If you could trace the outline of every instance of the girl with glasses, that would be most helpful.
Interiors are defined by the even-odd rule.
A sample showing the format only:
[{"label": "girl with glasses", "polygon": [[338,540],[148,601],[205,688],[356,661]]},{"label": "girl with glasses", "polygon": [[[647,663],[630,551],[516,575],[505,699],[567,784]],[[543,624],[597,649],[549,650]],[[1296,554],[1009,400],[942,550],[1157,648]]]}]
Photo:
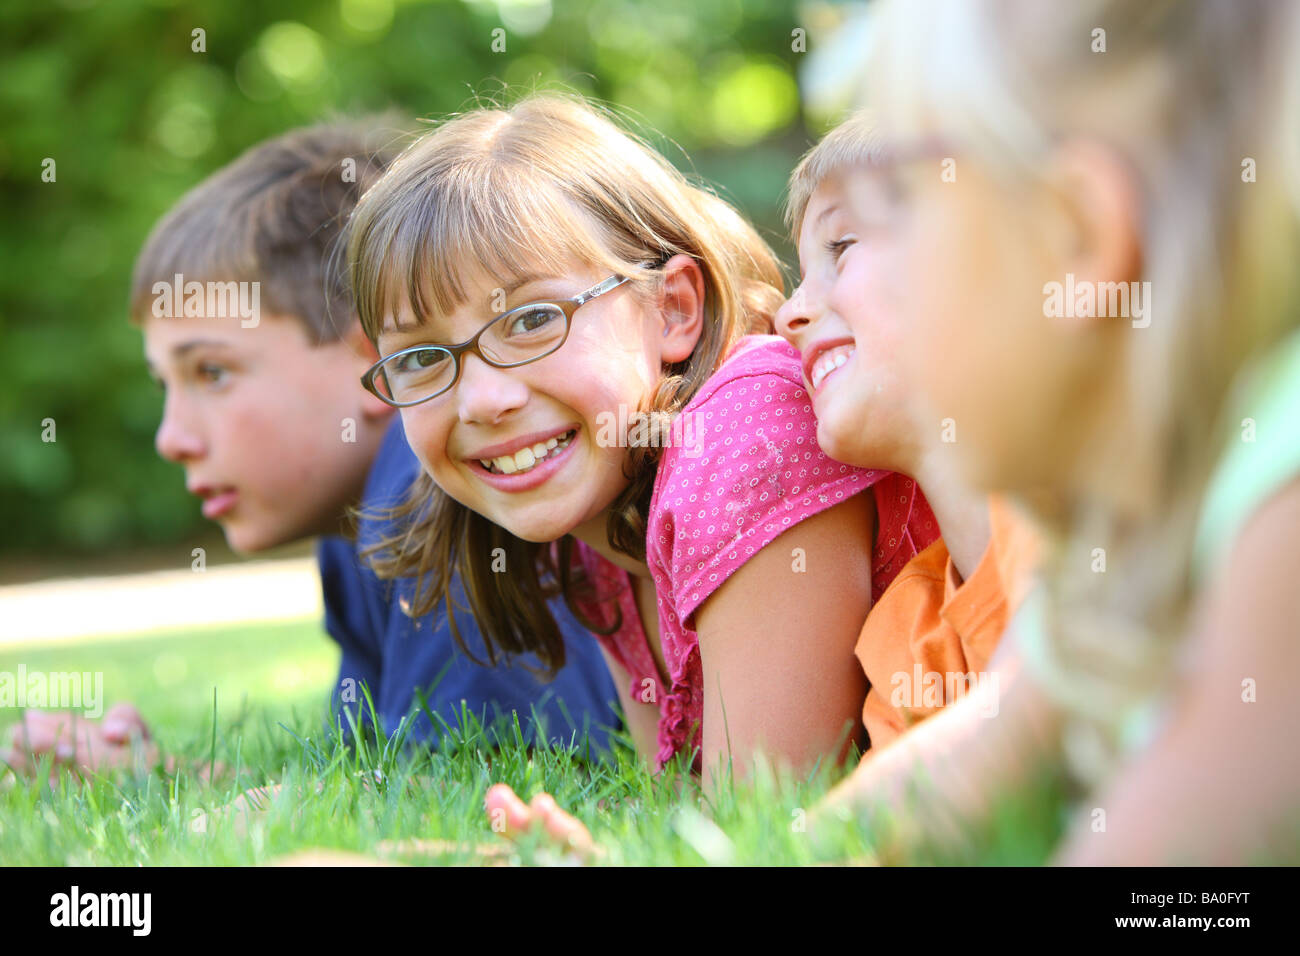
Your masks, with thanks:
[{"label": "girl with glasses", "polygon": [[367,388],[401,408],[407,439],[425,469],[405,510],[406,528],[375,555],[381,573],[422,578],[414,614],[447,599],[447,581],[458,568],[492,658],[532,651],[554,666],[563,654],[545,599],[558,590],[600,636],[638,750],[658,768],[679,755],[709,783],[722,770],[744,773],[759,748],[794,768],[845,755],[858,738],[865,687],[852,648],[873,598],[934,532],[915,522],[924,505],[908,496],[865,494],[890,474],[834,463],[821,450],[797,352],[770,331],[783,296],[777,262],[751,226],[715,195],[692,184],[659,155],[584,101],[534,94],[506,110],[481,109],[453,118],[414,144],[364,198],[351,221],[348,256],[360,318],[383,358],[367,376]]}]

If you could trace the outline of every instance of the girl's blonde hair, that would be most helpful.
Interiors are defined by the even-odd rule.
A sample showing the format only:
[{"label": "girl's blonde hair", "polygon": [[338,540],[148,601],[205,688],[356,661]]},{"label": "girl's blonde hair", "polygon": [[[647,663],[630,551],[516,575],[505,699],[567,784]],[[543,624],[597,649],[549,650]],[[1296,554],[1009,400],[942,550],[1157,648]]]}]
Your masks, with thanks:
[{"label": "girl's blonde hair", "polygon": [[[577,96],[546,93],[527,96],[508,108],[480,108],[448,120],[413,143],[360,202],[349,225],[347,255],[356,305],[364,329],[372,339],[407,304],[420,322],[467,304],[469,277],[487,275],[501,288],[527,275],[550,275],[575,263],[637,279],[633,291],[648,302],[658,277],[653,266],[676,254],[690,255],[699,265],[705,281],[704,329],[690,358],[664,370],[664,377],[646,412],[673,415],[684,406],[744,334],[772,330],[772,319],[783,298],[781,273],[774,255],[750,224],[722,199],[689,181],[643,141],[615,124],[611,117]],[[560,592],[574,611],[584,583],[573,576],[572,539],[566,536],[556,547],[525,542],[450,498],[423,474],[396,513],[398,531],[372,549],[371,562],[381,577],[418,577],[411,613],[419,617],[442,603],[452,610],[451,577],[458,570],[492,664],[499,655],[533,651],[552,672],[564,663],[563,640],[545,601]],[[617,549],[644,561],[646,522],[657,462],[657,448],[631,448],[626,471],[630,484],[611,508],[607,533]],[[492,573],[492,554],[503,548],[510,574]]]},{"label": "girl's blonde hair", "polygon": [[[1195,526],[1212,466],[1222,450],[1223,416],[1233,379],[1245,364],[1296,325],[1300,253],[1284,155],[1297,128],[1280,107],[1287,84],[1276,68],[1295,54],[1282,47],[1296,27],[1289,3],[1265,0],[1245,10],[1231,0],[1079,0],[1063,5],[1027,0],[911,0],[885,5],[879,16],[863,102],[891,138],[921,138],[936,131],[958,151],[957,163],[974,159],[1007,182],[1034,176],[1048,152],[1069,135],[1101,139],[1123,155],[1140,184],[1144,279],[1150,282],[1157,309],[1148,328],[1134,328],[1123,374],[1126,416],[1090,455],[1142,483],[1140,499],[1154,504],[1125,513],[1103,502],[1076,500],[1033,508],[1052,541],[1045,574],[1047,589],[1044,644],[1047,678],[1072,714],[1093,757],[1074,761],[1083,776],[1097,777],[1109,766],[1125,721],[1167,686],[1194,597],[1190,560]],[[1095,548],[1105,548],[1108,570],[1094,574]]]}]

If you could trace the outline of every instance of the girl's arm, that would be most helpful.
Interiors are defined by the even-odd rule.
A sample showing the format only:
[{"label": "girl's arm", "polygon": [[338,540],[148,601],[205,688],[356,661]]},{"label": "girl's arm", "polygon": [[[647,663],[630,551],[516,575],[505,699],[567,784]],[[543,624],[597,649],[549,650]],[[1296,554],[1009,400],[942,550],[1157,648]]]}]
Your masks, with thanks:
[{"label": "girl's arm", "polygon": [[657,703],[643,702],[631,695],[631,677],[602,644],[600,648],[606,662],[622,708],[628,732],[640,757],[652,766],[657,754],[658,746],[657,742],[659,711]]},{"label": "girl's arm", "polygon": [[706,788],[730,757],[736,776],[746,775],[752,754],[759,749],[785,764],[805,769],[821,759],[841,760],[858,733],[867,683],[853,650],[871,604],[871,554],[876,511],[870,493],[860,493],[841,504],[803,520],[752,557],[706,600],[693,615],[699,640],[703,681],[702,758]]},{"label": "girl's arm", "polygon": [[1087,819],[1076,822],[1058,861],[1071,864],[1247,864],[1268,851],[1282,856],[1275,862],[1294,862],[1300,831],[1300,762],[1296,758],[1296,732],[1300,725],[1300,701],[1294,686],[1300,674],[1300,595],[1294,573],[1300,565],[1300,479],[1259,509],[1239,536],[1199,615],[1191,666],[1171,717],[1156,740],[1092,803],[1106,811],[1106,831],[1093,832]]}]

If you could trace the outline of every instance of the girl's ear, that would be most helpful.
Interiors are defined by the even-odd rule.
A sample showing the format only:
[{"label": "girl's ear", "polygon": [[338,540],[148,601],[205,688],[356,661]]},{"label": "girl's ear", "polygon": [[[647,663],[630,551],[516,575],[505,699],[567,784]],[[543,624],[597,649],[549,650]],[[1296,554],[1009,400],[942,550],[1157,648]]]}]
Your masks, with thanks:
[{"label": "girl's ear", "polygon": [[[1052,241],[1057,246],[1053,259],[1064,266],[1063,272],[1074,275],[1074,283],[1130,283],[1140,279],[1143,265],[1141,219],[1141,196],[1136,173],[1120,153],[1107,144],[1091,139],[1076,138],[1064,142],[1057,149],[1049,167],[1049,182],[1053,192],[1057,225]],[[1063,283],[1065,275],[1050,277]]]},{"label": "girl's ear", "polygon": [[704,278],[698,262],[689,255],[679,254],[669,259],[660,269],[662,278],[656,303],[662,320],[662,338],[660,344],[661,362],[666,365],[678,363],[689,357],[695,348],[703,331],[705,291]]}]

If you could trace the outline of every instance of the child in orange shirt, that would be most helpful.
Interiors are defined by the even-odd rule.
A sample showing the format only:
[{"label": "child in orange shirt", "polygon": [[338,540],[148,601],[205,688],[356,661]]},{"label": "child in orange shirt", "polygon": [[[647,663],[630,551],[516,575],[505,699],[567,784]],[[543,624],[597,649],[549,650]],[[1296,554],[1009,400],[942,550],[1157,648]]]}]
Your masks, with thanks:
[{"label": "child in orange shirt", "polygon": [[1036,535],[1007,501],[995,496],[989,502],[990,537],[988,547],[972,575],[963,581],[942,538],[910,561],[870,613],[854,650],[871,684],[862,715],[872,745],[868,757],[896,739],[908,727],[988,682],[993,688],[981,710],[982,717],[995,716],[1000,671],[988,668],[1008,622],[1027,591],[1038,547]]},{"label": "child in orange shirt", "polygon": [[802,353],[806,383],[818,420],[818,442],[831,456],[847,463],[885,468],[914,478],[924,495],[915,495],[913,523],[919,536],[942,535],[907,563],[868,615],[855,650],[870,684],[862,715],[873,753],[894,740],[911,724],[998,677],[986,669],[1011,613],[1023,595],[1035,549],[1032,533],[1005,503],[994,503],[962,484],[948,455],[956,440],[956,421],[931,419],[918,398],[921,391],[901,375],[897,356],[907,329],[898,319],[896,274],[871,240],[877,221],[888,214],[889,198],[875,189],[870,165],[876,145],[868,123],[855,116],[834,129],[798,164],[791,177],[788,216],[800,251],[801,283],[776,317],[778,331]]}]

